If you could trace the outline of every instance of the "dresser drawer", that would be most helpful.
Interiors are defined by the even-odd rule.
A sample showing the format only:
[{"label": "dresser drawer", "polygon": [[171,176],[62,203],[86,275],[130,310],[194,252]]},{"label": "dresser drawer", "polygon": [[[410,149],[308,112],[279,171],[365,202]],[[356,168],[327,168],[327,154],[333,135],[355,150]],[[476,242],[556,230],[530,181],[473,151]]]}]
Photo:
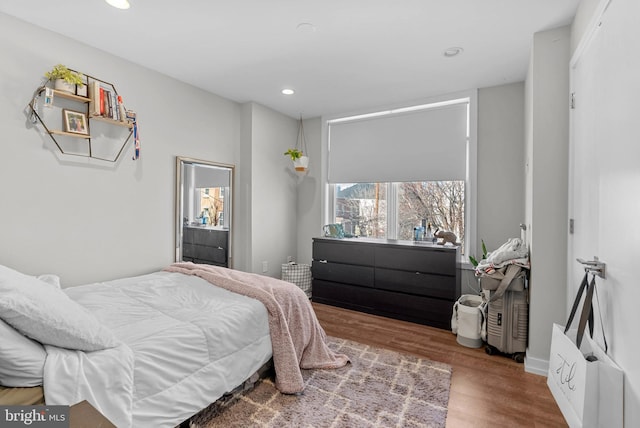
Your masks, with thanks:
[{"label": "dresser drawer", "polygon": [[422,296],[415,296],[398,293],[391,293],[381,290],[328,282],[314,279],[312,290],[312,301],[379,315],[432,326],[445,329],[450,329],[453,302]]},{"label": "dresser drawer", "polygon": [[338,240],[334,241],[313,241],[313,259],[318,261],[322,260],[330,262],[337,262],[347,264],[370,266],[374,266],[374,247],[369,245],[365,245],[342,243]]},{"label": "dresser drawer", "polygon": [[199,245],[187,244],[183,244],[183,258],[197,259],[200,262],[206,263],[211,262],[218,264],[227,264],[227,252],[225,248],[219,247],[211,247]]},{"label": "dresser drawer", "polygon": [[182,232],[183,236],[182,237],[183,245],[187,243],[192,244],[194,241],[194,229],[192,228],[187,227],[183,227]]},{"label": "dresser drawer", "polygon": [[375,248],[375,257],[376,267],[435,274],[455,276],[457,264],[456,259],[457,252],[455,251],[433,248],[434,249],[414,248],[416,249],[379,246]]},{"label": "dresser drawer", "polygon": [[452,276],[438,275],[396,270],[375,268],[375,287],[381,289],[398,292],[445,299],[453,301],[457,298],[456,276]]},{"label": "dresser drawer", "polygon": [[370,293],[377,291],[373,289],[343,284],[338,284],[326,281],[314,279],[312,285],[312,301],[322,303],[333,305],[356,310],[370,312],[372,309],[372,303]]},{"label": "dresser drawer", "polygon": [[405,294],[394,293],[383,296],[383,300],[376,302],[374,309],[379,314],[408,321],[415,322],[445,329],[451,329],[451,319],[453,308],[453,302],[422,296],[413,296]]},{"label": "dresser drawer", "polygon": [[312,275],[314,279],[318,279],[335,282],[358,285],[369,287],[373,287],[374,281],[374,268],[369,266],[350,265],[341,263],[323,262],[313,260],[312,265]]},{"label": "dresser drawer", "polygon": [[228,246],[227,242],[228,232],[220,230],[200,229],[193,229],[192,243],[200,245],[219,247],[226,247]]}]

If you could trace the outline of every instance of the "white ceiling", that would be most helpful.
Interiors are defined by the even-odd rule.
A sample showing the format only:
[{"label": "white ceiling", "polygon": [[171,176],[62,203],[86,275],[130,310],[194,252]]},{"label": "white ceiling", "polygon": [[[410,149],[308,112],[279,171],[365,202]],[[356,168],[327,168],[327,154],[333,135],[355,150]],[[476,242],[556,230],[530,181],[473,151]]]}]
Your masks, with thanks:
[{"label": "white ceiling", "polygon": [[[570,24],[580,0],[181,0],[130,0],[130,10],[118,10],[99,0],[1,0],[0,11],[67,36],[240,103],[254,101],[295,118],[341,113],[421,99],[436,95],[524,80],[528,64],[532,35],[536,32]],[[464,53],[452,58],[445,58],[442,51],[453,46],[463,47]],[[280,91],[287,86],[297,90],[293,96],[283,96]],[[297,27],[302,23],[312,23],[316,31],[307,26]]]}]

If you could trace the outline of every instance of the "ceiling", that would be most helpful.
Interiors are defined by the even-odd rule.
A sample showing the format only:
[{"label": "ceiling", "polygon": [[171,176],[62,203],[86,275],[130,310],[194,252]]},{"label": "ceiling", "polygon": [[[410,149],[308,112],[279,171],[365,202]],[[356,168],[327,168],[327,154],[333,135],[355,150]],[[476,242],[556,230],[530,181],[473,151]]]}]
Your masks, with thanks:
[{"label": "ceiling", "polygon": [[[524,80],[528,65],[532,35],[536,32],[570,24],[580,0],[181,0],[130,0],[131,9],[119,11],[100,0],[2,0],[0,11],[69,37],[237,102],[253,101],[295,118],[329,115],[392,105],[472,88],[486,87]],[[465,51],[454,57],[445,57],[442,52],[451,47],[462,47]],[[286,96],[280,92],[285,87],[294,88],[295,95]]]}]

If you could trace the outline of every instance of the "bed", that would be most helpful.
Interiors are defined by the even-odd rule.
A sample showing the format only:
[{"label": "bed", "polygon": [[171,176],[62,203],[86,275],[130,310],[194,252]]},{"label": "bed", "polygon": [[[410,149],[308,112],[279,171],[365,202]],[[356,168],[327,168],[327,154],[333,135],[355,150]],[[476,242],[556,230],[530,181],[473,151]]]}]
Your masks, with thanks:
[{"label": "bed", "polygon": [[[276,372],[276,384],[283,393],[300,393],[304,386],[298,381],[300,368],[340,367],[349,361],[345,356],[333,354],[324,344],[324,334],[304,293],[292,284],[266,277],[221,268],[183,263],[147,275],[62,289],[51,278],[27,276],[0,265],[0,341],[14,344],[0,351],[0,384],[6,387],[43,387],[46,405],[73,404],[86,399],[119,427],[138,426],[174,427],[190,417],[242,383],[272,359]],[[314,318],[307,322],[300,318]]]}]

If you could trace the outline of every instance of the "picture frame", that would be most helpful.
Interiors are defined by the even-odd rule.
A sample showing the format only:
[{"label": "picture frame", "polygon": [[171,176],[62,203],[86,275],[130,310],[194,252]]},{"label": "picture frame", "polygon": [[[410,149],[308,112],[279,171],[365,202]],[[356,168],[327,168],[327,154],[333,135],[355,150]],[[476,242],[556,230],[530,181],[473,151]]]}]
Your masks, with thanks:
[{"label": "picture frame", "polygon": [[87,117],[86,113],[71,110],[63,109],[63,117],[65,132],[86,135],[90,134],[89,133]]},{"label": "picture frame", "polygon": [[82,97],[88,97],[88,87],[86,83],[82,83],[84,84],[76,84],[76,89],[75,94]]}]

